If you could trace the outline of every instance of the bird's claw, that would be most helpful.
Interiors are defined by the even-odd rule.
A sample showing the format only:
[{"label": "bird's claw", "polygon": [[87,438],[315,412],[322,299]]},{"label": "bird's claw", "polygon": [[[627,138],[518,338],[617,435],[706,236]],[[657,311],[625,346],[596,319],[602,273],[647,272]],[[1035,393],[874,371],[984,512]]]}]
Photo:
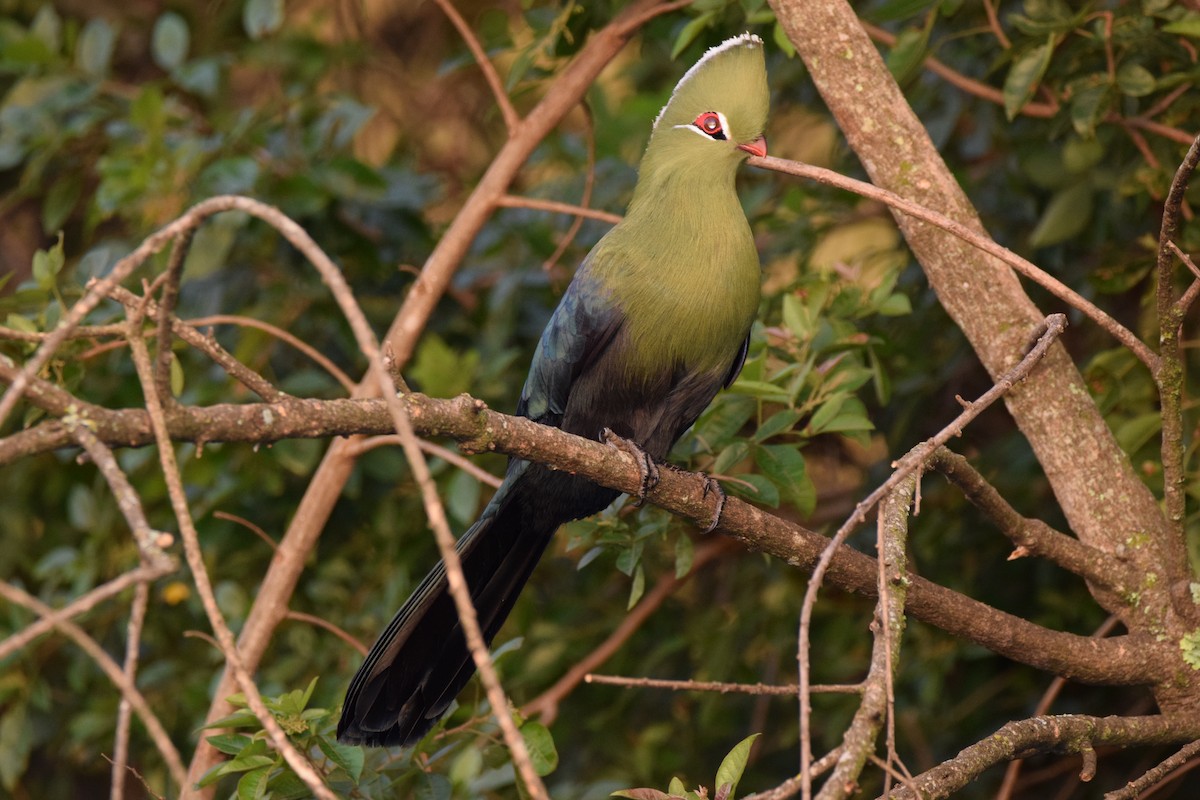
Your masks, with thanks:
[{"label": "bird's claw", "polygon": [[704,475],[705,485],[702,496],[706,499],[711,493],[716,495],[716,505],[712,519],[709,525],[702,533],[706,534],[712,533],[718,527],[726,500],[726,495],[723,489],[717,480],[708,475]]},{"label": "bird's claw", "polygon": [[641,506],[644,502],[648,493],[657,485],[660,479],[658,468],[649,454],[639,445],[633,441],[619,436],[606,426],[601,432],[601,438],[603,442],[627,453],[633,457],[639,468],[641,479],[640,488],[637,494],[636,506]]}]

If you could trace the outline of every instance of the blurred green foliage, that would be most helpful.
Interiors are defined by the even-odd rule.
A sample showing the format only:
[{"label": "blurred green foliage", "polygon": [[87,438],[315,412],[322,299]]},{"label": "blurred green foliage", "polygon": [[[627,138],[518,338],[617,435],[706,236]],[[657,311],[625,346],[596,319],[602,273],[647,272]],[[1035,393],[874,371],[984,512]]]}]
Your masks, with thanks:
[{"label": "blurred green foliage", "polygon": [[[397,10],[385,18],[258,0],[232,4],[165,4],[154,14],[101,1],[92,7],[0,0],[0,225],[13,232],[3,247],[22,256],[0,279],[0,323],[23,332],[51,330],[91,277],[104,274],[150,232],[198,200],[217,193],[248,193],[291,214],[340,264],[377,331],[385,330],[419,266],[502,140],[504,125],[465,47],[432,3]],[[1200,107],[1196,53],[1200,14],[1172,0],[1005,3],[1000,42],[979,4],[950,0],[876,0],[855,4],[863,18],[897,37],[887,62],[997,240],[1022,252],[1153,341],[1152,265],[1161,201]],[[863,486],[883,479],[889,459],[943,426],[988,380],[912,264],[884,209],[833,190],[745,170],[741,189],[766,265],[763,305],[745,370],[675,449],[674,462],[720,475],[729,491],[793,517],[836,523]],[[573,117],[537,149],[514,192],[572,202],[583,196],[589,141],[595,146],[594,206],[619,212],[629,196],[650,123],[681,72],[708,46],[747,28],[768,38],[775,110],[771,152],[858,172],[763,1],[702,0],[656,21],[589,93],[592,130]],[[521,727],[555,796],[591,798],[628,786],[699,785],[748,732],[768,731],[736,770],[745,787],[767,788],[795,771],[797,734],[791,701],[587,686],[568,696],[550,728],[526,719]],[[405,372],[415,388],[444,396],[464,391],[511,410],[537,337],[573,267],[607,227],[588,220],[551,265],[571,220],[523,208],[499,209],[479,236]],[[389,753],[337,746],[330,728],[357,655],[328,631],[292,620],[280,627],[257,680],[291,735],[347,796],[508,797],[520,791],[477,689],[412,752]],[[658,509],[615,508],[565,530],[497,642],[498,668],[517,702],[533,698],[600,642],[658,579],[690,570],[695,532]],[[609,673],[750,682],[793,680],[796,618],[805,579],[783,565],[744,555],[707,566],[602,667]],[[379,631],[436,558],[419,499],[398,452],[380,447],[362,456],[291,604],[365,639]],[[45,636],[7,661],[0,679],[0,787],[26,797],[105,796],[118,695],[92,662],[59,636]],[[63,452],[0,467],[0,575],[58,607],[136,563],[137,554],[107,487],[93,469]],[[180,316],[241,315],[283,327],[356,376],[365,364],[317,275],[264,224],[226,213],[199,231],[185,267]],[[236,630],[247,614],[272,549],[227,515],[245,518],[278,539],[324,449],[299,440],[264,449],[218,444],[180,447],[182,469],[223,610]],[[912,622],[897,690],[903,755],[914,770],[926,768],[1033,707],[1047,679]],[[935,478],[927,482],[910,549],[921,574],[1050,627],[1088,633],[1103,619],[1081,582],[1040,561],[1004,562],[1009,546]],[[155,585],[137,682],[186,758],[197,741],[220,658],[195,631],[208,625],[183,573]],[[460,5],[524,111],[618,3]],[[1159,488],[1156,400],[1150,378],[1132,357],[1074,314],[1070,345],[1113,429],[1152,487]],[[1029,448],[998,409],[971,427],[959,445],[1022,512],[1062,523]],[[121,408],[143,403],[127,353],[80,338],[60,349],[46,376],[91,401]],[[232,759],[210,776],[225,795],[291,797],[304,793],[243,710],[217,744]],[[844,683],[861,674],[869,655],[867,601],[827,593],[814,619],[814,681]],[[258,328],[220,324],[214,335],[239,358],[289,393],[339,397],[341,386],[304,356]],[[177,348],[179,400],[192,405],[248,399],[246,392],[192,351]],[[173,526],[153,451],[118,452],[156,527]],[[454,523],[464,529],[487,496],[476,480],[437,458],[431,464]],[[80,622],[111,653],[123,653],[128,604],[125,597],[92,610]],[[1143,709],[1141,695],[1073,687],[1057,707],[1102,714]],[[816,697],[818,750],[833,747],[854,703],[839,695]],[[152,788],[168,785],[159,757],[135,722],[132,762]],[[998,101],[953,88],[921,66],[927,55],[998,91]],[[2,605],[5,631],[27,626],[30,615]],[[108,303],[87,319],[98,326],[122,318]],[[4,340],[0,352],[21,360],[33,345]],[[1184,226],[1181,247],[1200,250],[1200,228]],[[1191,517],[1189,542],[1200,562],[1200,520]],[[3,435],[38,419],[32,410],[0,431]],[[499,474],[503,458],[484,455],[477,463]],[[1031,289],[1047,313],[1062,304]],[[1120,758],[1101,765],[1124,777]]]}]

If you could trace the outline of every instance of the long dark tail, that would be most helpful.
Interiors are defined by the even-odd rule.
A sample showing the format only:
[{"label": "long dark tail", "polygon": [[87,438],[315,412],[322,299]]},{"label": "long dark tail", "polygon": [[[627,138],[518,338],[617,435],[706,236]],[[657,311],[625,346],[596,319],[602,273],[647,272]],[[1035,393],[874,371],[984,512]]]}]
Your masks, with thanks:
[{"label": "long dark tail", "polygon": [[[420,739],[440,718],[475,671],[447,585],[444,565],[440,561],[389,623],[350,683],[338,728],[339,741],[377,746],[410,744]],[[618,494],[582,480],[533,465],[521,464],[508,478],[474,526],[459,541],[457,548],[485,640],[490,645],[560,523],[592,513],[606,506]]]}]

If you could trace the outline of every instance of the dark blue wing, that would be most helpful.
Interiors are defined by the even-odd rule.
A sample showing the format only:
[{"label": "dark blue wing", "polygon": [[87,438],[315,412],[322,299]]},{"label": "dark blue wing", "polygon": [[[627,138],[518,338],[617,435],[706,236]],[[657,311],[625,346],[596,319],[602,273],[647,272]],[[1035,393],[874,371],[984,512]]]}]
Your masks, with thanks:
[{"label": "dark blue wing", "polygon": [[560,427],[574,383],[597,359],[611,343],[621,327],[623,315],[609,291],[590,275],[585,263],[566,291],[545,329],[534,354],[529,373],[516,409],[517,414],[547,425]]}]

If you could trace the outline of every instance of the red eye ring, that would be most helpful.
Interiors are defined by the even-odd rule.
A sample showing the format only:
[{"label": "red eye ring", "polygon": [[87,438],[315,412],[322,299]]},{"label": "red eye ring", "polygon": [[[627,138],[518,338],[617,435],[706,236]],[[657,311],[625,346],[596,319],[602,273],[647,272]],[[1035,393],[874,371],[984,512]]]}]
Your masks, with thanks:
[{"label": "red eye ring", "polygon": [[704,134],[714,138],[725,139],[722,123],[720,116],[717,112],[709,111],[701,114],[697,117],[693,124],[697,128]]}]

